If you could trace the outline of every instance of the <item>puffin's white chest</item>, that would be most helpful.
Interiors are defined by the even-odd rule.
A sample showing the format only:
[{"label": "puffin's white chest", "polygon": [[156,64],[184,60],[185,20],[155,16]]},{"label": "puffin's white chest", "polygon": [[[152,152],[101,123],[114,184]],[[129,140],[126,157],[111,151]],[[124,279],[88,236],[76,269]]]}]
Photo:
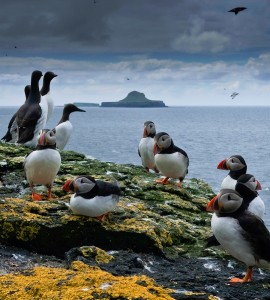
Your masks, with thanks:
[{"label": "puffin's white chest", "polygon": [[263,201],[260,197],[259,195],[253,200],[252,200],[248,207],[248,211],[252,212],[254,214],[260,218],[262,219],[264,218],[265,210],[265,205]]},{"label": "puffin's white chest", "polygon": [[223,180],[221,184],[221,188],[219,189],[230,189],[235,190],[235,185],[236,187],[237,180],[233,179],[230,175],[227,175]]},{"label": "puffin's white chest", "polygon": [[58,151],[53,149],[45,149],[43,150],[36,150],[32,152],[26,157],[24,165],[27,181],[31,184],[35,184],[50,185],[52,184],[59,170],[61,163],[61,157]]},{"label": "puffin's white chest", "polygon": [[178,152],[174,152],[176,153],[168,154],[156,154],[155,157],[155,163],[158,169],[164,176],[172,178],[178,178],[182,177],[184,178],[187,172],[187,158],[182,154]]},{"label": "puffin's white chest", "polygon": [[72,195],[70,201],[70,208],[73,212],[75,214],[79,215],[83,215],[91,217],[96,217],[101,216],[104,214],[113,210],[117,204],[119,200],[119,196],[117,195],[113,195],[102,197],[104,196],[97,196],[91,199],[86,199],[80,196],[78,196]]},{"label": "puffin's white chest", "polygon": [[223,248],[227,251],[234,257],[239,260],[243,262],[248,266],[252,266],[256,265],[255,257],[253,256],[251,247],[248,241],[243,238],[243,234],[244,232],[239,223],[236,219],[229,217],[217,217],[215,213],[212,215],[211,225],[213,233]]},{"label": "puffin's white chest", "polygon": [[56,144],[58,149],[63,150],[67,143],[69,139],[72,132],[73,127],[70,121],[69,120],[62,123],[61,123],[55,127],[56,133]]},{"label": "puffin's white chest", "polygon": [[155,167],[155,159],[153,151],[154,143],[154,139],[149,137],[145,137],[147,138],[142,138],[139,144],[139,152],[141,156],[142,165],[150,169],[154,169]]}]

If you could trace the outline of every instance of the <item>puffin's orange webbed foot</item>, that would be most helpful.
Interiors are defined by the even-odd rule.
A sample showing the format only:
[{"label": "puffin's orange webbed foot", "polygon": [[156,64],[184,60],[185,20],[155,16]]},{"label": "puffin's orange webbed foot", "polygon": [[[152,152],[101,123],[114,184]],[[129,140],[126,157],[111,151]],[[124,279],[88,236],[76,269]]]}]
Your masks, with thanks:
[{"label": "puffin's orange webbed foot", "polygon": [[99,221],[103,222],[108,214],[110,214],[108,213],[110,212],[106,213],[100,216],[96,217]]},{"label": "puffin's orange webbed foot", "polygon": [[168,180],[170,179],[167,177],[163,179],[159,179],[154,182],[165,185],[169,184]]},{"label": "puffin's orange webbed foot", "polygon": [[233,284],[234,283],[238,283],[249,282],[251,281],[252,273],[253,270],[252,267],[248,267],[247,271],[243,279],[235,277],[230,279],[229,283]]},{"label": "puffin's orange webbed foot", "polygon": [[48,189],[48,200],[52,200],[52,193],[51,189]]},{"label": "puffin's orange webbed foot", "polygon": [[35,201],[41,201],[42,200],[42,196],[41,195],[34,192],[32,194],[32,200]]}]

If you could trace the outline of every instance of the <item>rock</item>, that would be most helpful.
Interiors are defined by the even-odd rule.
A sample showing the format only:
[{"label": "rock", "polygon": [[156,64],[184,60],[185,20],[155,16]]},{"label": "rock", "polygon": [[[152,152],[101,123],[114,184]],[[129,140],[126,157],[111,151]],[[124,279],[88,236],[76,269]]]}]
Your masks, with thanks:
[{"label": "rock", "polygon": [[[5,201],[0,202],[0,242],[5,244],[18,246],[35,252],[63,257],[65,252],[74,247],[89,245],[94,245],[105,250],[125,250],[130,249],[136,252],[154,253],[171,257],[176,257],[185,253],[189,255],[201,255],[204,248],[204,239],[209,235],[210,215],[205,212],[205,205],[213,195],[211,188],[203,181],[196,179],[185,180],[183,190],[173,185],[166,186],[158,185],[154,182],[158,175],[146,173],[142,167],[131,165],[119,165],[112,163],[106,163],[91,159],[87,159],[84,155],[71,151],[61,151],[62,164],[53,188],[54,201],[32,202],[29,189],[25,187],[25,181],[23,171],[23,156],[18,157],[18,153],[28,154],[29,150],[25,148],[7,144],[0,144],[2,156],[6,154],[7,170],[2,176],[3,187],[0,187],[0,195],[5,193],[8,197],[1,197]],[[118,181],[123,192],[121,199],[117,207],[103,223],[94,218],[73,215],[68,207],[70,196],[62,191],[62,186],[66,180],[82,174],[92,175],[96,178],[109,181]]]}]

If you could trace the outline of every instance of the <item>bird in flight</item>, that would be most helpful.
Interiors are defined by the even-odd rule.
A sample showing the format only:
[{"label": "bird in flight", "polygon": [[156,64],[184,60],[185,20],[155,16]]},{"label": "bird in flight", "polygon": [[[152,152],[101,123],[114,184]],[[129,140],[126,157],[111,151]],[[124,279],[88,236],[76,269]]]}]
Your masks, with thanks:
[{"label": "bird in flight", "polygon": [[229,96],[233,99],[238,95],[240,94],[236,92],[233,93]]},{"label": "bird in flight", "polygon": [[244,9],[248,9],[245,7],[236,7],[232,9],[227,12],[234,12],[236,16],[240,11],[246,10]]}]

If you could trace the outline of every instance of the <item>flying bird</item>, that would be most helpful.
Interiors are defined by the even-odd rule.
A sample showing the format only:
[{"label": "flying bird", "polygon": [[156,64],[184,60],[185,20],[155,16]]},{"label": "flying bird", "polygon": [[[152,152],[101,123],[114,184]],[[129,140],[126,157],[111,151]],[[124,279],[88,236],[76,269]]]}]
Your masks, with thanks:
[{"label": "flying bird", "polygon": [[245,7],[236,7],[232,9],[227,12],[234,12],[236,16],[240,11],[246,10],[244,9],[248,9]]},{"label": "flying bird", "polygon": [[236,92],[233,93],[229,96],[233,99],[238,95],[240,94]]}]

